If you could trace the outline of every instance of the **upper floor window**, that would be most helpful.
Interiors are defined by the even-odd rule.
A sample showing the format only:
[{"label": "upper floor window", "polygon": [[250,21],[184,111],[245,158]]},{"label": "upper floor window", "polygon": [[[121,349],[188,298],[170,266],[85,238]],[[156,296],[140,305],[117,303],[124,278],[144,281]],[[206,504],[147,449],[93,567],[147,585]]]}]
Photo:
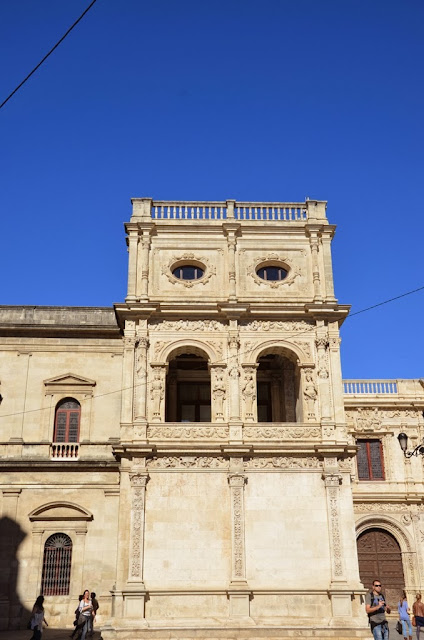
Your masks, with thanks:
[{"label": "upper floor window", "polygon": [[358,450],[357,456],[358,476],[359,480],[385,480],[384,469],[384,465],[382,445],[381,441],[376,439],[371,439],[369,440],[357,440]]},{"label": "upper floor window", "polygon": [[74,399],[70,398],[66,398],[57,404],[56,408],[54,432],[54,442],[79,442],[79,434],[81,410],[81,405]]},{"label": "upper floor window", "polygon": [[256,271],[257,275],[262,279],[266,281],[272,281],[274,282],[284,280],[288,272],[283,267],[277,266],[263,266]]},{"label": "upper floor window", "polygon": [[204,274],[204,270],[198,266],[192,265],[181,265],[174,269],[172,273],[176,278],[184,280],[196,280],[202,278]]},{"label": "upper floor window", "polygon": [[65,533],[56,533],[47,538],[44,548],[42,576],[41,595],[69,595],[70,580],[72,551],[72,541]]}]

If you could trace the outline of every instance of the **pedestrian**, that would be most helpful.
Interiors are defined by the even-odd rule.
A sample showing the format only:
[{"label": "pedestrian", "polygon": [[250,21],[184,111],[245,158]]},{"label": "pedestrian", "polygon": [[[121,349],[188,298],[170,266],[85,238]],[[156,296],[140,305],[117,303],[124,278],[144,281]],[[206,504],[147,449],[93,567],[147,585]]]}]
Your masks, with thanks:
[{"label": "pedestrian", "polygon": [[386,603],[384,596],[381,591],[382,587],[381,581],[376,578],[373,582],[372,589],[367,594],[365,600],[366,610],[373,635],[374,640],[389,640],[389,633],[388,622],[386,618],[386,613],[390,614],[390,608]]},{"label": "pedestrian", "polygon": [[95,592],[91,592],[91,598],[93,609],[92,618],[91,616],[90,623],[90,628],[89,633],[88,635],[92,638],[93,634],[94,621],[96,617],[97,611],[99,608],[99,604],[97,599],[96,598],[96,594]]},{"label": "pedestrian", "polygon": [[43,621],[48,627],[48,624],[44,616],[44,605],[43,607],[44,600],[44,596],[39,596],[36,600],[32,610],[31,617],[31,629],[33,630],[33,634],[30,640],[41,640],[42,634],[42,629]]},{"label": "pedestrian", "polygon": [[83,594],[82,594],[78,596],[78,604],[76,609],[74,613],[75,617],[73,624],[74,625],[74,629],[70,635],[71,638],[75,638],[73,637],[81,630],[78,624],[79,618],[79,605],[80,601],[84,598]]},{"label": "pedestrian", "polygon": [[[85,640],[87,633],[89,629],[90,619],[92,617],[93,609],[91,600],[90,596],[90,592],[87,588],[83,593],[83,598],[80,602],[79,607],[79,611],[80,617],[85,618],[84,623],[82,626],[81,640]],[[79,626],[81,621],[79,619],[78,626]]]},{"label": "pedestrian", "polygon": [[407,596],[405,590],[403,590],[400,600],[398,604],[398,608],[399,618],[402,624],[402,628],[403,632],[404,640],[408,640],[408,634],[409,636],[409,640],[412,640],[412,626],[410,617],[409,612],[409,606],[407,602]]},{"label": "pedestrian", "polygon": [[421,593],[418,592],[416,595],[416,600],[413,605],[413,613],[415,618],[416,628],[416,634],[417,640],[419,640],[420,636],[420,631],[421,627],[424,627],[424,605],[421,599],[422,598]]}]

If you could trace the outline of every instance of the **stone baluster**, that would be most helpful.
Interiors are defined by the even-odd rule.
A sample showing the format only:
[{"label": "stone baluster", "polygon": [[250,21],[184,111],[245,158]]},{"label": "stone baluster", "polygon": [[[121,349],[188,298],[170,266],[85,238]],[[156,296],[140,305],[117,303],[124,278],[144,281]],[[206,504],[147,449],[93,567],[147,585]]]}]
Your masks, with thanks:
[{"label": "stone baluster", "polygon": [[129,474],[131,485],[131,512],[130,535],[130,550],[129,563],[128,582],[132,583],[137,582],[143,589],[144,571],[144,540],[145,518],[145,497],[146,487],[149,477],[147,471],[136,471]]}]

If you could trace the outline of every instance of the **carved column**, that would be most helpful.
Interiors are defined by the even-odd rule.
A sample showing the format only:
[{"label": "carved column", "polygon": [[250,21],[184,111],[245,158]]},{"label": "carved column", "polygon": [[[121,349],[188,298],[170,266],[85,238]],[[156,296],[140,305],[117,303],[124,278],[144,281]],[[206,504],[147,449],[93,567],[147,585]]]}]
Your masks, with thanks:
[{"label": "carved column", "polygon": [[225,422],[226,412],[226,404],[225,402],[227,394],[227,383],[225,373],[225,368],[221,365],[209,365],[211,376],[211,387],[212,391],[211,395],[212,405],[212,422]]},{"label": "carved column", "polygon": [[137,225],[131,223],[126,225],[126,229],[128,234],[128,249],[129,253],[128,270],[128,287],[126,301],[129,302],[136,302],[137,271],[137,260],[139,233]]},{"label": "carved column", "polygon": [[318,337],[315,342],[317,349],[317,368],[321,410],[321,418],[324,420],[331,420],[331,408],[329,388],[329,375],[327,355],[328,341],[328,337]]},{"label": "carved column", "polygon": [[318,256],[319,245],[318,236],[317,232],[311,232],[310,239],[311,252],[312,260],[313,280],[314,292],[314,301],[318,302],[322,301],[322,297]]},{"label": "carved column", "polygon": [[244,500],[244,487],[246,480],[245,476],[241,473],[229,473],[228,479],[231,495],[232,551],[232,557],[231,580],[228,592],[230,603],[230,616],[235,617],[249,617],[249,609],[250,595],[246,578],[245,557],[245,523]]},{"label": "carved column", "polygon": [[230,422],[240,422],[240,401],[239,378],[238,353],[239,341],[238,336],[233,334],[228,338],[229,356],[229,387],[230,409]]},{"label": "carved column", "polygon": [[242,365],[243,367],[244,377],[242,390],[243,404],[243,416],[245,422],[257,422],[257,392],[256,373],[257,365]]},{"label": "carved column", "polygon": [[147,353],[148,341],[146,337],[139,337],[136,342],[135,363],[134,403],[134,419],[142,422],[147,420],[146,409],[147,372]]},{"label": "carved column", "polygon": [[152,371],[152,377],[150,383],[151,421],[156,422],[164,422],[165,410],[164,412],[165,398],[166,370],[166,365],[152,365],[151,369]]},{"label": "carved column", "polygon": [[136,471],[129,474],[131,485],[131,513],[130,536],[130,548],[129,563],[128,582],[134,583],[135,582],[139,584],[141,588],[144,588],[143,580],[144,564],[144,538],[145,516],[145,497],[146,487],[149,477],[146,471],[140,472]]},{"label": "carved column", "polygon": [[326,492],[328,523],[330,542],[331,574],[331,583],[338,583],[346,581],[345,571],[343,557],[343,550],[341,524],[341,517],[339,505],[340,501],[340,486],[342,482],[342,477],[337,466],[337,460],[325,461],[323,476]]},{"label": "carved column", "polygon": [[126,325],[124,341],[123,369],[122,378],[122,394],[121,417],[121,425],[125,426],[131,424],[133,419],[134,371],[135,349],[136,340],[134,323],[127,321]]},{"label": "carved column", "polygon": [[147,226],[143,225],[140,230],[142,234],[140,240],[137,272],[138,276],[137,289],[137,298],[141,301],[148,301],[148,287],[149,265],[149,256],[151,241],[150,233],[152,225]]}]

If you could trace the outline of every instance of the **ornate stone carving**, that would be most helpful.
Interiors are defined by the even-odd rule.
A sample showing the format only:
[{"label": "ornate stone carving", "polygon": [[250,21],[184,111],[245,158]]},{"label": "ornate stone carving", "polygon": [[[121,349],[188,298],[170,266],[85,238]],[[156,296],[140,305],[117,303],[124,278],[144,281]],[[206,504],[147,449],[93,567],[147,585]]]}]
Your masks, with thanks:
[{"label": "ornate stone carving", "polygon": [[375,408],[360,408],[356,411],[347,411],[347,419],[354,422],[354,427],[356,431],[378,431],[383,429],[382,418],[383,420],[383,414],[378,408],[374,407]]},{"label": "ornate stone carving", "polygon": [[312,469],[323,469],[323,461],[314,456],[301,458],[299,457],[292,457],[280,456],[278,457],[274,457],[244,458],[244,463],[246,470],[253,469],[275,468],[280,469],[297,469],[301,470]]},{"label": "ornate stone carving", "polygon": [[334,576],[340,578],[343,574],[342,547],[338,501],[339,493],[339,480],[337,476],[331,476],[330,484],[327,483],[327,478],[325,479],[328,493],[330,517],[331,547],[333,558],[333,570]]},{"label": "ornate stone carving", "polygon": [[216,421],[224,421],[224,402],[226,398],[226,384],[224,380],[224,369],[221,367],[217,367],[213,369],[212,395],[214,412]]},{"label": "ornate stone carving", "polygon": [[154,370],[153,379],[150,386],[150,395],[152,402],[152,410],[153,420],[161,420],[161,413],[162,403],[164,398],[165,388],[162,371],[156,367]]},{"label": "ornate stone carving", "polygon": [[240,331],[257,331],[261,332],[263,331],[278,332],[285,331],[296,332],[312,330],[313,326],[312,322],[302,320],[298,321],[278,321],[258,320],[254,320],[250,322],[243,322],[240,326]]},{"label": "ornate stone carving", "polygon": [[292,440],[294,439],[317,440],[321,438],[321,429],[317,427],[252,427],[244,427],[244,439],[257,441],[264,440]]},{"label": "ornate stone carving", "polygon": [[306,357],[310,360],[312,359],[311,349],[311,345],[307,342],[297,340],[293,340],[293,344],[297,345],[304,353]]},{"label": "ornate stone carving", "polygon": [[254,403],[256,399],[256,390],[255,373],[256,369],[253,367],[246,367],[244,370],[244,383],[242,391],[243,401],[244,399],[245,419],[248,421],[254,421]]},{"label": "ornate stone carving", "polygon": [[159,357],[162,350],[170,343],[165,341],[159,340],[154,345],[154,356],[153,356],[155,361],[159,360]]},{"label": "ornate stone carving", "polygon": [[[257,258],[247,267],[247,275],[250,275],[258,286],[262,286],[276,288],[284,285],[291,286],[297,277],[301,276],[302,272],[298,265],[293,264],[292,260],[286,257],[282,257],[274,252],[270,254]],[[268,281],[264,280],[257,275],[256,270],[260,265],[266,263],[276,263],[284,267],[287,271],[287,276],[283,280],[275,281]]]},{"label": "ornate stone carving", "polygon": [[132,490],[131,513],[131,534],[130,573],[130,578],[134,580],[142,580],[143,574],[142,560],[143,556],[144,532],[145,489],[148,479],[148,475],[144,473],[137,473],[129,473]]},{"label": "ornate stone carving", "polygon": [[181,319],[179,320],[154,320],[149,323],[149,330],[154,331],[192,332],[213,331],[223,331],[226,325],[218,320],[193,320]]},{"label": "ornate stone carving", "polygon": [[215,352],[218,358],[221,359],[223,356],[223,345],[221,342],[217,341],[205,341],[208,345],[212,347],[212,348]]},{"label": "ornate stone carving", "polygon": [[305,401],[307,409],[307,416],[308,420],[316,421],[315,404],[318,397],[317,389],[314,383],[313,376],[313,369],[305,369],[304,372],[305,382],[304,393]]},{"label": "ornate stone carving", "polygon": [[[169,261],[167,265],[163,265],[162,272],[173,285],[178,284],[182,285],[187,288],[189,288],[200,284],[204,285],[209,281],[212,276],[216,274],[216,269],[214,265],[210,263],[209,259],[203,257],[199,257],[192,253],[185,253],[179,256],[173,256]],[[204,269],[204,273],[201,278],[193,280],[185,280],[175,277],[172,272],[173,268],[183,264],[191,264],[200,266]]]},{"label": "ornate stone carving", "polygon": [[345,471],[349,471],[349,473],[352,469],[352,460],[354,460],[350,457],[346,457],[348,458],[343,458],[338,460],[338,464],[340,468],[340,470]]},{"label": "ornate stone carving", "polygon": [[231,491],[232,508],[233,542],[233,580],[245,580],[244,561],[244,516],[243,489],[245,482],[245,476],[237,474],[231,474],[228,478]]},{"label": "ornate stone carving", "polygon": [[[400,513],[409,514],[409,509],[405,504],[399,503],[385,503],[368,502],[364,503],[354,503],[354,511],[358,513]],[[424,506],[418,505],[419,510],[422,511]]]},{"label": "ornate stone carving", "polygon": [[168,427],[150,426],[147,430],[147,438],[150,440],[189,440],[193,439],[214,440],[224,440],[229,438],[229,429],[225,426],[206,427],[194,426],[180,426]]},{"label": "ornate stone carving", "polygon": [[328,340],[326,337],[321,337],[314,340],[317,347],[318,355],[318,364],[317,368],[318,372],[318,377],[321,379],[326,379],[329,377],[327,356]]},{"label": "ornate stone carving", "polygon": [[146,464],[148,468],[163,468],[161,469],[177,468],[215,469],[220,468],[227,469],[229,465],[229,460],[221,456],[219,457],[195,456],[164,456],[147,459]]},{"label": "ornate stone carving", "polygon": [[135,417],[138,418],[140,417],[145,418],[146,409],[145,406],[146,388],[147,374],[147,355],[146,351],[148,346],[148,341],[146,337],[139,337],[136,343],[135,364],[134,402]]}]

